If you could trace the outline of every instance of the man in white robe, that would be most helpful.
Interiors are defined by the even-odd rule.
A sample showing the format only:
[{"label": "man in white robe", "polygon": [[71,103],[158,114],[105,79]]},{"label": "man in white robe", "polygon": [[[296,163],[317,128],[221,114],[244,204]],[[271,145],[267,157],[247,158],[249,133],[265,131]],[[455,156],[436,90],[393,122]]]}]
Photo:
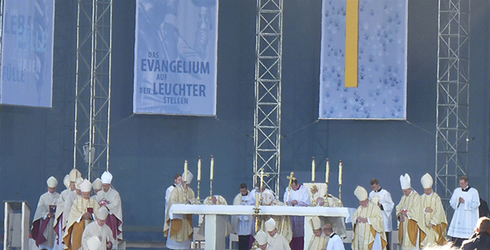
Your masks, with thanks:
[{"label": "man in white robe", "polygon": [[[223,196],[219,195],[212,195],[214,196],[209,196],[204,199],[203,204],[204,205],[228,205],[227,201],[226,200]],[[232,230],[229,218],[229,216],[223,215],[218,215],[217,218],[217,224],[220,225],[224,225],[225,229],[225,237],[229,236]],[[205,218],[203,218],[203,220],[198,231],[198,234],[205,236]]]},{"label": "man in white robe", "polygon": [[379,207],[376,203],[369,201],[367,190],[358,185],[354,192],[360,203],[360,205],[354,214],[352,219],[354,236],[352,242],[352,249],[357,250],[384,250],[387,244],[384,227],[383,217]]},{"label": "man in white robe", "polygon": [[291,250],[288,240],[283,236],[279,234],[277,229],[275,220],[272,218],[265,222],[265,228],[269,235],[267,241],[269,245],[270,249],[272,249]]},{"label": "man in white robe", "polygon": [[444,245],[446,242],[446,229],[448,225],[445,212],[442,203],[441,199],[438,194],[433,192],[432,186],[433,184],[433,180],[430,174],[426,173],[421,179],[421,183],[424,189],[424,193],[421,197],[422,206],[423,212],[423,222],[427,227],[426,231],[427,235],[424,241],[421,241],[420,246],[422,248],[431,245],[435,244]]},{"label": "man in white robe", "polygon": [[84,180],[80,185],[80,189],[82,193],[82,196],[80,196],[73,202],[63,238],[63,242],[65,245],[65,249],[75,250],[79,249],[82,245],[82,235],[85,228],[91,222],[95,219],[94,212],[98,211],[100,207],[98,203],[95,199],[91,198],[90,194],[92,189],[92,185],[90,181]]},{"label": "man in white robe", "polygon": [[114,188],[111,184],[113,177],[110,172],[105,171],[101,176],[102,188],[97,194],[97,198],[96,199],[101,207],[105,207],[109,210],[109,214],[106,220],[106,224],[111,228],[114,238],[119,242],[123,240],[123,230],[122,226],[123,224],[123,220],[122,205],[120,196],[118,192]]},{"label": "man in white robe", "polygon": [[85,229],[82,236],[82,246],[84,250],[89,249],[88,242],[91,238],[96,237],[99,239],[100,244],[97,250],[104,250],[111,249],[115,246],[116,242],[113,236],[112,230],[106,225],[106,220],[108,216],[109,212],[105,207],[101,207],[96,214],[96,221],[90,223]]},{"label": "man in white robe", "polygon": [[[32,238],[36,241],[36,245],[41,249],[53,250],[56,246],[56,233],[53,227],[57,205],[56,207],[59,197],[59,193],[56,192],[56,188],[58,184],[58,182],[55,177],[51,176],[47,180],[48,191],[42,195],[40,197],[34,217],[32,225],[31,234]],[[59,243],[58,246],[59,249]]]},{"label": "man in white robe", "polygon": [[[253,220],[253,216],[247,215],[240,215],[236,216],[232,216],[231,219],[232,232],[238,235],[239,241],[239,245],[238,250],[246,250],[250,249],[250,238],[252,231]],[[246,184],[241,182],[240,187],[240,193],[236,195],[233,201],[233,205],[237,206],[242,205],[248,205],[251,198],[251,194]]]},{"label": "man in white robe", "polygon": [[394,203],[391,195],[387,190],[380,187],[379,182],[375,177],[370,183],[372,190],[369,194],[369,199],[372,201],[374,197],[378,197],[378,205],[380,208],[383,216],[384,226],[385,233],[386,233],[387,244],[386,250],[390,250],[391,235],[392,229],[392,212],[394,207]]},{"label": "man in white robe", "polygon": [[[311,205],[311,198],[309,190],[305,186],[298,183],[297,179],[293,179],[291,184],[291,188],[289,191],[289,187],[286,188],[283,199],[284,203],[288,206],[299,207],[306,207]],[[291,248],[296,249],[303,249],[304,243],[304,217],[300,216],[290,216],[291,223],[291,227],[293,234],[292,239],[290,243]]]},{"label": "man in white robe", "polygon": [[326,224],[323,228],[323,230],[324,234],[328,237],[327,240],[328,240],[326,248],[326,250],[345,250],[345,248],[342,240],[337,234],[333,232],[332,225],[330,224]]},{"label": "man in white robe", "polygon": [[426,227],[423,222],[423,212],[421,199],[417,192],[411,187],[411,179],[407,173],[400,176],[400,182],[403,193],[404,194],[396,208],[396,212],[397,218],[400,223],[399,228],[399,240],[402,250],[418,249],[421,241],[425,240],[426,234]]},{"label": "man in white robe", "polygon": [[326,248],[328,240],[322,233],[321,221],[319,217],[315,216],[310,219],[310,224],[312,228],[314,235],[311,239],[310,244],[309,242],[308,250],[323,250]]},{"label": "man in white robe", "polygon": [[479,217],[479,212],[478,210],[480,203],[479,193],[476,189],[469,186],[468,176],[461,176],[459,180],[460,187],[455,189],[449,202],[451,207],[455,210],[449,227],[448,234],[456,246],[461,246],[463,240],[469,239],[472,234]]}]

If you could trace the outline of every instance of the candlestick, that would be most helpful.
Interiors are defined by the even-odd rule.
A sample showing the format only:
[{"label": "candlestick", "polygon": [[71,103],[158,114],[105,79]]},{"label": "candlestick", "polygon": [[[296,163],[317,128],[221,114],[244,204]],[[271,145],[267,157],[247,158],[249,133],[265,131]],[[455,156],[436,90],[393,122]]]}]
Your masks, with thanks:
[{"label": "candlestick", "polygon": [[214,178],[214,157],[215,156],[211,155],[211,161],[210,165],[211,163],[210,170],[210,180],[213,180]]},{"label": "candlestick", "polygon": [[199,156],[198,163],[198,168],[197,177],[197,181],[201,181],[201,172],[202,160],[201,156]]},{"label": "candlestick", "polygon": [[329,175],[330,171],[329,160],[327,157],[326,164],[326,183],[329,183]]},{"label": "candlestick", "polygon": [[315,181],[315,169],[316,171],[315,157],[312,157],[312,183],[316,182]]},{"label": "candlestick", "polygon": [[184,169],[184,184],[188,183],[187,182],[187,176],[188,166],[188,162],[189,161],[185,160]]},{"label": "candlestick", "polygon": [[342,172],[343,168],[342,166],[342,162],[340,159],[339,164],[339,185],[342,185]]}]

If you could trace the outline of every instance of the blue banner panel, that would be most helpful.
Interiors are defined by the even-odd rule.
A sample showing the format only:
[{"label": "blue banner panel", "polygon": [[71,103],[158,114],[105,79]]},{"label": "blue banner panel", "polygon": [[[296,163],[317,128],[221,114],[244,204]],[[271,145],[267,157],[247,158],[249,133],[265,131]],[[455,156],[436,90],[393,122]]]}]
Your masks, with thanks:
[{"label": "blue banner panel", "polygon": [[54,22],[55,0],[4,0],[3,32],[2,41],[0,97],[0,104],[41,107],[52,107],[53,71]]},{"label": "blue banner panel", "polygon": [[[359,0],[358,9],[347,9],[345,0],[341,1],[323,0],[322,15],[322,30],[319,115],[319,119],[406,119],[407,65],[408,4],[408,0]],[[358,18],[358,36],[352,39],[358,39],[358,61],[346,61],[346,42],[352,45],[351,41],[346,41],[346,18]],[[357,73],[357,83],[347,85],[356,87],[345,87],[346,69],[351,69],[356,66],[357,70],[347,70]]]},{"label": "blue banner panel", "polygon": [[217,64],[218,15],[218,0],[185,0],[173,1],[151,0],[137,0],[135,46],[133,112],[140,114],[158,114],[181,115],[216,116]]}]

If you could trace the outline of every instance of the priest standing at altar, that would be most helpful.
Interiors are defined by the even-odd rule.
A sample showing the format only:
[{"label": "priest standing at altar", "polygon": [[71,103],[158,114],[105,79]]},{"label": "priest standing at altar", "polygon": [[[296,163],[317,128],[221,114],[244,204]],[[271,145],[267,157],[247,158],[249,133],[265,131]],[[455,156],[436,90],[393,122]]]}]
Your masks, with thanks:
[{"label": "priest standing at altar", "polygon": [[[291,186],[286,188],[283,199],[284,203],[288,206],[299,207],[305,207],[310,206],[311,202],[310,192],[305,186],[298,184],[297,178],[292,180]],[[304,217],[298,216],[291,216],[291,227],[293,231],[293,237],[290,243],[291,249],[303,249],[304,245]]]},{"label": "priest standing at altar", "polygon": [[194,191],[190,187],[193,176],[191,172],[187,170],[187,171],[183,173],[183,179],[182,183],[176,186],[171,193],[169,201],[169,205],[166,211],[166,221],[164,231],[164,233],[167,237],[166,246],[170,249],[190,249],[191,239],[192,241],[193,230],[192,215],[190,214],[185,215],[179,214],[174,214],[172,218],[169,217],[169,211],[173,204],[191,204],[195,199]]}]

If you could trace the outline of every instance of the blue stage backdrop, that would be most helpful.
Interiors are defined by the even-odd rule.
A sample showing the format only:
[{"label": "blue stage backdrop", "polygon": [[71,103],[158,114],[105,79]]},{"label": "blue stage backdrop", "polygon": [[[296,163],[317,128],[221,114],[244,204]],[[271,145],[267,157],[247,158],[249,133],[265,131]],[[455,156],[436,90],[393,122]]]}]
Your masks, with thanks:
[{"label": "blue stage backdrop", "polygon": [[[346,18],[353,9],[347,10],[346,1],[338,1],[324,0],[322,11],[322,30],[319,112],[319,119],[406,119],[407,67],[408,0],[397,1],[387,0],[359,0],[358,10],[354,9],[354,15],[358,15],[358,37],[346,38]],[[346,87],[345,77],[347,65],[358,69],[357,87]],[[346,42],[351,43],[353,39],[358,39],[357,55],[358,60],[352,65],[352,61],[346,62],[346,54],[353,51],[346,51]]]},{"label": "blue stage backdrop", "polygon": [[3,8],[4,12],[3,21],[1,65],[0,104],[41,107],[52,107],[53,71],[54,19],[54,0],[5,0]]},{"label": "blue stage backdrop", "polygon": [[134,74],[133,112],[140,114],[159,114],[182,115],[216,116],[217,62],[218,6],[218,0],[199,1],[195,0],[163,1],[159,0],[137,0]]}]

